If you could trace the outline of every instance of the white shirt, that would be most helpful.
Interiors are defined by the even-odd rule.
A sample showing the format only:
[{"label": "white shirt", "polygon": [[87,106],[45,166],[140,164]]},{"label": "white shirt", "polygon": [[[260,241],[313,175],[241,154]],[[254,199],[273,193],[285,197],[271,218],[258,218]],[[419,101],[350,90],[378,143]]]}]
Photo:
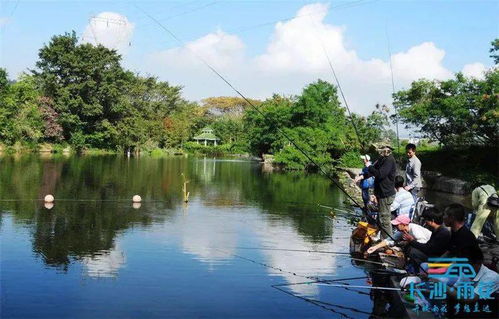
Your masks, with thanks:
[{"label": "white shirt", "polygon": [[421,163],[419,159],[418,159],[416,155],[414,155],[409,159],[407,164],[406,167],[406,184],[411,188],[417,187],[421,188],[422,186],[421,173]]},{"label": "white shirt", "polygon": [[[409,223],[409,234],[410,234],[414,237],[417,242],[425,244],[430,239],[432,232],[424,227],[417,224],[411,223]],[[395,240],[400,240],[403,236],[403,232],[397,231],[393,236]],[[387,242],[389,246],[393,246],[395,244],[392,240],[388,239],[386,239]]]},{"label": "white shirt", "polygon": [[400,188],[397,192],[395,196],[394,200],[390,207],[390,211],[394,211],[398,209],[397,215],[399,215],[404,214],[409,215],[411,209],[414,204],[414,199],[411,193],[402,188]]}]

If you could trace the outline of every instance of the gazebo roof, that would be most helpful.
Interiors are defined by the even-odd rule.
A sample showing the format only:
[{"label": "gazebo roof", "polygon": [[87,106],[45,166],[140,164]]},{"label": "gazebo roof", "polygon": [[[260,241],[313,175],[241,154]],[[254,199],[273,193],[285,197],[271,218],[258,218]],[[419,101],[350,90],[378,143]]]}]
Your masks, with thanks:
[{"label": "gazebo roof", "polygon": [[195,140],[221,140],[212,133],[212,129],[208,127],[207,127],[203,129],[201,134],[192,138]]}]

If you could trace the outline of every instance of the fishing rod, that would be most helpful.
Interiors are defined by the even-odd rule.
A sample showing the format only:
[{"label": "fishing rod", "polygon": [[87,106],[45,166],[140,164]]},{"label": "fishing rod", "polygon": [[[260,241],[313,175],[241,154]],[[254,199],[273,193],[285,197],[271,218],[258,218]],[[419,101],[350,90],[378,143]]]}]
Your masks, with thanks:
[{"label": "fishing rod", "polygon": [[[332,283],[335,282],[340,282],[354,280],[364,279],[368,279],[370,277],[366,276],[356,276],[358,277],[338,278],[339,279],[322,280],[322,282]],[[276,287],[288,286],[301,285],[308,284],[312,284],[319,283],[316,281],[305,281],[307,282],[289,283],[285,283],[272,285]]]},{"label": "fishing rod", "polygon": [[[250,106],[253,110],[259,114],[270,123],[274,123],[269,118],[244,95],[236,88],[208,62],[194,51],[191,47],[185,45],[184,41],[183,41],[173,33],[170,29],[166,28],[163,24],[141,8],[136,4],[133,5],[142,12],[166,32],[176,41],[182,46],[186,48],[218,77],[225,83]],[[312,164],[317,167],[319,171],[333,182],[353,203],[360,207],[360,205],[343,187],[336,179],[326,172],[322,165],[319,164],[304,150],[287,134],[280,127],[275,126],[276,130],[285,138]],[[377,221],[378,227],[390,237],[390,239],[395,240],[392,235],[383,228],[378,219]],[[363,145],[353,120],[352,119],[352,124],[355,128],[356,133],[360,143]],[[346,100],[338,80],[337,82],[340,92],[346,103]],[[347,108],[351,114],[347,103]],[[330,64],[332,68],[332,63],[330,63]],[[366,216],[368,214],[364,212]],[[336,74],[335,79],[337,80]]]},{"label": "fishing rod", "polygon": [[[391,77],[392,91],[392,99],[394,99],[395,91],[394,76],[392,62],[392,56],[390,42],[389,36],[386,24],[385,25],[385,32],[387,40],[387,45],[389,56],[389,61]],[[397,107],[396,108],[395,103],[392,103],[395,113],[396,130],[397,140],[397,151],[400,151],[399,127],[399,123]]]},{"label": "fishing rod", "polygon": [[[303,278],[309,279],[314,281],[321,282],[322,280],[321,278],[313,276],[309,276],[297,274],[296,272],[288,271],[281,268],[266,264],[266,263],[259,262],[250,258],[249,258],[235,254],[230,254],[233,256],[240,259],[251,262],[258,265],[284,273],[291,274],[291,275]],[[228,253],[226,251],[216,248],[213,249],[226,253]]]},{"label": "fishing rod", "polygon": [[258,247],[234,247],[235,249],[248,250],[256,250],[273,251],[277,251],[298,252],[315,253],[324,254],[345,255],[350,255],[350,253],[348,252],[327,251],[319,250],[315,250],[295,249],[275,248],[259,247]]},{"label": "fishing rod", "polygon": [[[270,123],[273,123],[269,118],[244,95],[236,88],[222,75],[209,63],[195,52],[188,46],[185,46],[185,43],[170,30],[163,25],[163,24],[148,13],[139,7],[138,5],[134,4],[136,7],[152,20],[161,28],[169,34],[174,39],[181,45],[186,47],[189,51],[207,67],[218,77],[225,83],[238,95],[254,110],[264,118]],[[331,180],[351,201],[360,207],[356,200],[347,192],[339,182],[334,179],[331,175],[326,172],[324,168],[311,158],[311,156],[299,146],[297,144],[294,140],[284,132],[284,130],[277,126],[275,126],[276,130],[294,146],[298,151],[304,155],[309,162],[319,169],[320,172]]]},{"label": "fishing rod", "polygon": [[364,289],[379,290],[398,291],[402,291],[402,288],[384,287],[374,286],[354,285],[337,284],[323,283],[320,282],[316,284],[319,285],[321,285],[333,287],[344,288],[355,288]]},{"label": "fishing rod", "polygon": [[[352,308],[341,305],[334,304],[321,301],[294,294],[281,288],[278,286],[270,286],[273,288],[291,296],[302,300],[307,302],[324,309],[340,315],[345,318],[354,319],[353,317],[332,308],[337,308],[342,309],[354,312],[370,315],[371,313],[366,312],[362,311]],[[325,305],[329,306],[331,307],[325,307],[327,306]]]},{"label": "fishing rod", "polygon": [[[343,100],[349,114],[350,119],[358,140],[362,148],[364,149],[365,145],[362,140],[359,133],[348,104],[339,80],[337,76],[334,68],[328,53],[320,37],[318,36],[319,42],[320,43],[329,66],[332,72],[334,78]],[[396,242],[392,235],[386,230],[384,228],[381,224],[378,218],[375,220],[379,229],[383,231],[389,238]],[[317,33],[318,34],[317,27],[314,21],[312,19],[311,21],[315,28]],[[363,213],[366,218],[368,217],[364,207],[362,210]],[[358,207],[362,207],[361,206],[354,201],[354,202]]]}]

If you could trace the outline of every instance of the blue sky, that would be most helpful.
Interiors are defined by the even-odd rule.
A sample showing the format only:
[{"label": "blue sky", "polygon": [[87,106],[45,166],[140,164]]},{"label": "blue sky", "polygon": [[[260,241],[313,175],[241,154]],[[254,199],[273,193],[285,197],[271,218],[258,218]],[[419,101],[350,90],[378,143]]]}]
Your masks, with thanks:
[{"label": "blue sky", "polygon": [[[121,15],[131,27],[128,31],[119,31],[124,43],[120,48],[125,66],[138,72],[151,74],[175,84],[184,85],[186,97],[196,100],[213,95],[234,95],[226,87],[194,61],[186,58],[186,51],[142,12],[136,6],[141,8],[160,21],[178,36],[197,49],[196,54],[203,56],[225,74],[250,96],[262,98],[273,93],[298,94],[304,85],[319,76],[331,80],[324,58],[310,48],[310,55],[304,46],[313,46],[311,38],[326,47],[339,74],[345,82],[345,90],[355,109],[360,112],[370,109],[375,102],[389,103],[391,89],[386,73],[388,62],[388,36],[394,58],[395,81],[397,88],[407,87],[411,81],[421,77],[445,79],[458,70],[477,77],[482,70],[493,66],[488,53],[490,41],[499,36],[499,1],[377,1],[373,0],[335,1],[116,1],[2,1],[0,16],[1,34],[1,65],[8,70],[11,78],[35,64],[38,49],[54,35],[73,30],[80,36],[88,35],[91,18],[105,12]],[[284,19],[295,17],[302,8],[316,13],[289,21]],[[97,26],[107,32],[105,14]],[[325,15],[317,14],[313,8],[325,9]],[[357,97],[359,87],[366,89],[361,98]],[[283,20],[280,34],[276,24]],[[99,39],[107,38],[104,33]],[[323,60],[316,65],[315,60]],[[109,34],[111,39],[117,35]]]}]

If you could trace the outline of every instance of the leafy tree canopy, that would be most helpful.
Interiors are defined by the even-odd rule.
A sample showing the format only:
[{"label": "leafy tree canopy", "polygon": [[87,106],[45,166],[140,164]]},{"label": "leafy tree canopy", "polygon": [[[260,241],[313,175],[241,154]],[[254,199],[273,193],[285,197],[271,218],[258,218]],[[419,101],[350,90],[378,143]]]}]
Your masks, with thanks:
[{"label": "leafy tree canopy", "polygon": [[435,81],[421,80],[413,82],[409,89],[397,92],[395,96],[395,104],[399,106],[399,116],[404,123],[417,127],[422,135],[445,145],[497,145],[499,128],[499,69],[493,69],[486,73],[484,79],[467,78],[458,72],[454,79],[443,81]]}]

